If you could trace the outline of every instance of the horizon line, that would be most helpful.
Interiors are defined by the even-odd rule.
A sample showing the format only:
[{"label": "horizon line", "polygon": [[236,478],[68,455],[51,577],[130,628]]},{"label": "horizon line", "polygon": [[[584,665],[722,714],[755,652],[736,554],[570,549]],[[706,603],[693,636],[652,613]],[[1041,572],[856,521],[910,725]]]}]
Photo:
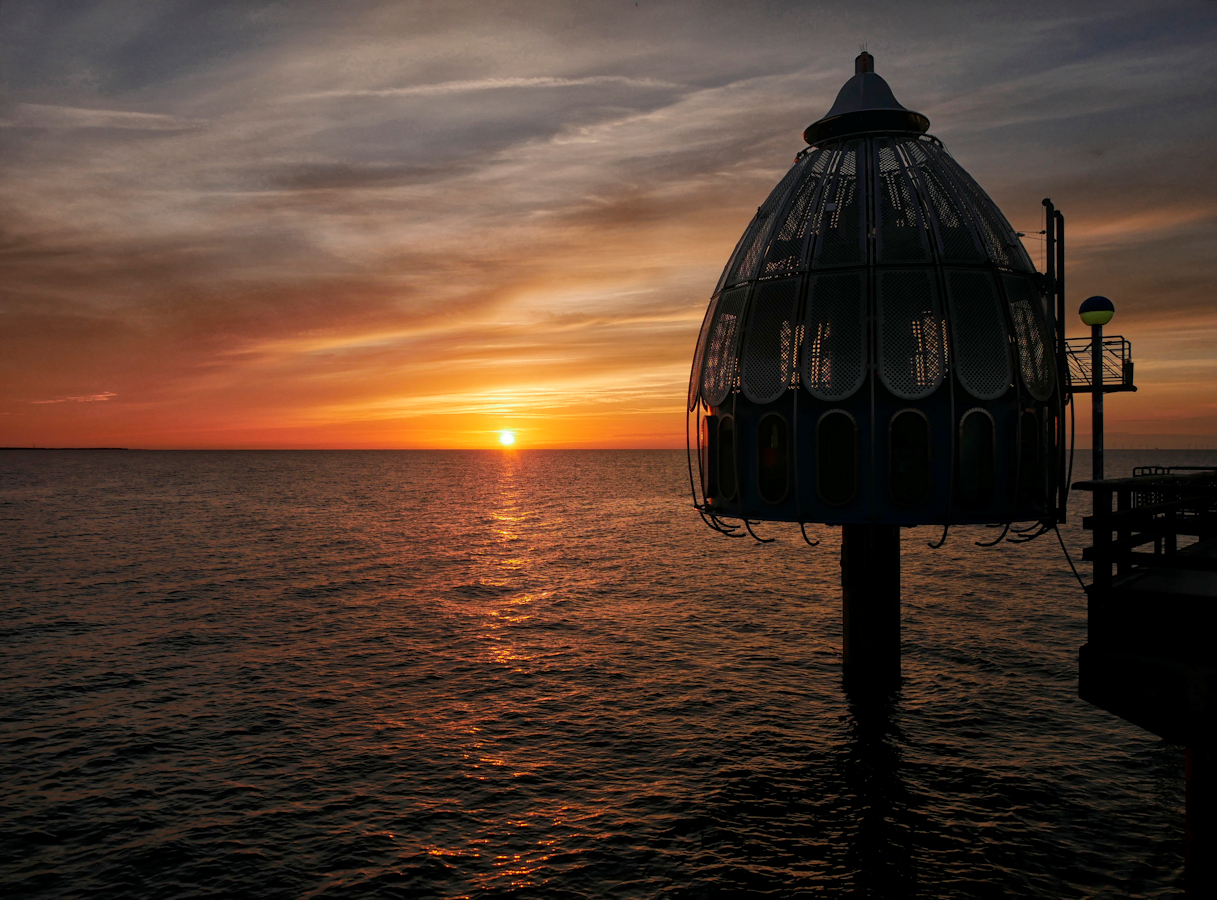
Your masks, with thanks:
[{"label": "horizon line", "polygon": [[[525,447],[512,446],[462,447],[206,447],[127,447],[105,446],[64,446],[50,447],[28,446],[0,446],[0,452],[32,451],[145,452],[497,452],[506,453],[529,452],[651,452],[664,451],[668,452],[695,451],[695,447],[557,447],[551,446]],[[1217,446],[1161,447],[1109,447],[1104,452],[1125,452],[1184,451],[1217,452]],[[1075,452],[1093,450],[1089,445],[1074,446]]]}]

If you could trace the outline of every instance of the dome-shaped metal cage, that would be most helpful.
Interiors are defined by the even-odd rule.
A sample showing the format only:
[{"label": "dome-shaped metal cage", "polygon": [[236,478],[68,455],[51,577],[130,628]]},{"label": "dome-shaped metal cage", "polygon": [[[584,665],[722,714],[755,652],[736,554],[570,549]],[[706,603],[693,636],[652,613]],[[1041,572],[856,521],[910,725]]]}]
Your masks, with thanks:
[{"label": "dome-shaped metal cage", "polygon": [[687,408],[697,417],[697,505],[714,516],[804,522],[938,524],[1051,520],[1054,510],[1062,396],[1056,372],[1051,305],[1039,290],[1044,282],[1000,209],[927,130],[929,120],[898,105],[863,53],[857,75],[844,87],[832,112],[805,132],[815,144],[804,149],[752,219],[723,271],[704,318],[693,361]]}]

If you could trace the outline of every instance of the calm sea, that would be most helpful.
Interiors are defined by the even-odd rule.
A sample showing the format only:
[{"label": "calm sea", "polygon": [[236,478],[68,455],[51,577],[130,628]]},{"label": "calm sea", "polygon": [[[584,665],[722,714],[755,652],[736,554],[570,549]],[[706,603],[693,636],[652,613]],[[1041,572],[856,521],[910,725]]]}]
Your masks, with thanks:
[{"label": "calm sea", "polygon": [[[959,529],[935,552],[936,529],[904,531],[904,689],[885,710],[852,708],[840,684],[839,531],[814,526],[823,543],[811,549],[788,527],[760,526],[779,541],[765,546],[712,534],[689,507],[683,452],[73,452],[0,452],[0,884],[6,897],[776,897],[1171,896],[1182,882],[1183,753],[1076,698],[1076,653],[1085,638],[1085,600],[1052,535],[1026,546],[974,547],[986,529]],[[1109,453],[1108,474],[1126,474],[1135,463],[1217,463],[1212,452]],[[1085,539],[1072,522],[1063,535],[1078,556]]]}]

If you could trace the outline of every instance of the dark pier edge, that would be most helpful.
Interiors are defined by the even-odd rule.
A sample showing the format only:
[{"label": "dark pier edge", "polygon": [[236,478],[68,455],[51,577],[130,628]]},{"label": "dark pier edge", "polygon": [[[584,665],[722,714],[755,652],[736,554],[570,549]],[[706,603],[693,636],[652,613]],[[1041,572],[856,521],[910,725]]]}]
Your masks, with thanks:
[{"label": "dark pier edge", "polygon": [[843,608],[843,672],[846,688],[866,694],[886,694],[898,689],[901,679],[900,579],[900,525],[842,525],[841,563]]},{"label": "dark pier edge", "polygon": [[[1095,565],[1093,583],[1088,586],[1088,640],[1079,653],[1079,695],[1085,700],[1172,743],[1186,747],[1186,845],[1185,874],[1187,897],[1217,897],[1217,658],[1213,643],[1217,633],[1217,470],[1182,467],[1137,473],[1131,478],[1095,479],[1073,485],[1094,495],[1093,514],[1083,518],[1083,527],[1093,533],[1093,543],[1082,554]],[[1195,538],[1189,545],[1179,537]]]},{"label": "dark pier edge", "polygon": [[1217,897],[1217,744],[1209,742],[1188,748],[1186,752],[1186,873],[1189,896]]}]

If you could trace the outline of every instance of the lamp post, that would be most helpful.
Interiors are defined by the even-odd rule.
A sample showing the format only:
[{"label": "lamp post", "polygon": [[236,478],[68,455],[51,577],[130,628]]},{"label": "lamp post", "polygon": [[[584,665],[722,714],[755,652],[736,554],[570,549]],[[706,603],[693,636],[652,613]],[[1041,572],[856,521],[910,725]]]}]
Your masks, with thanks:
[{"label": "lamp post", "polygon": [[1088,298],[1080,305],[1079,315],[1083,322],[1091,327],[1092,339],[1091,347],[1092,357],[1092,480],[1104,479],[1104,413],[1102,380],[1103,326],[1114,317],[1114,305],[1108,298],[1096,295]]}]

